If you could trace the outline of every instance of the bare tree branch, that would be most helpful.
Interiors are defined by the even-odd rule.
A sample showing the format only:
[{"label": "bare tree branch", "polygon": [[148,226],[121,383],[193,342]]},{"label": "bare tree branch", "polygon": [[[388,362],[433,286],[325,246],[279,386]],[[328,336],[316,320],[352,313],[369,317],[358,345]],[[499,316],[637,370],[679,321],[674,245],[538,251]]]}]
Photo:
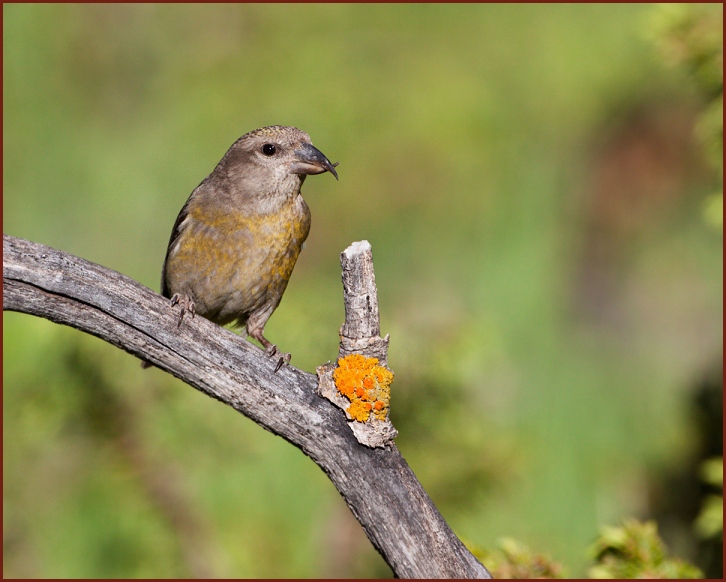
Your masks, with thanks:
[{"label": "bare tree branch", "polygon": [[[357,354],[377,360],[379,365],[387,368],[387,357],[389,338],[380,338],[380,322],[371,247],[367,240],[351,244],[341,255],[342,277],[344,291],[345,321],[340,330],[339,359],[352,354]],[[388,417],[388,410],[386,401],[385,418],[379,418],[373,414],[364,422],[353,421],[349,414],[345,414],[351,421],[349,425],[359,443],[372,447],[383,447],[392,443],[398,433]],[[337,390],[333,376],[335,365],[328,363],[315,369],[319,379],[318,394],[324,397],[343,410],[348,410],[350,401]]]},{"label": "bare tree branch", "polygon": [[287,365],[273,374],[275,361],[241,337],[198,316],[177,328],[177,318],[166,299],[122,274],[50,247],[3,235],[3,309],[36,315],[90,333],[168,372],[201,391],[229,405],[267,429],[301,449],[329,476],[372,542],[398,578],[490,578],[489,573],[466,548],[448,526],[394,444],[372,449],[356,442],[343,412],[316,394],[317,377]]}]

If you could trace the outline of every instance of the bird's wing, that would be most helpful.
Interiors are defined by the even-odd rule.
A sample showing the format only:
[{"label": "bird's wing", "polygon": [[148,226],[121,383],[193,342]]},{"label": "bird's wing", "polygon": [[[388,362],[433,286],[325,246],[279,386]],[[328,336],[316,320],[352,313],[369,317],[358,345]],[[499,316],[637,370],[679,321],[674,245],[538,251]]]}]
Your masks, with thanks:
[{"label": "bird's wing", "polygon": [[193,192],[182,208],[178,215],[174,224],[168,245],[166,254],[162,269],[160,291],[163,297],[170,298],[170,293],[166,281],[166,268],[170,252],[180,234],[182,229],[182,225],[188,214],[188,209],[190,201],[194,193]]}]

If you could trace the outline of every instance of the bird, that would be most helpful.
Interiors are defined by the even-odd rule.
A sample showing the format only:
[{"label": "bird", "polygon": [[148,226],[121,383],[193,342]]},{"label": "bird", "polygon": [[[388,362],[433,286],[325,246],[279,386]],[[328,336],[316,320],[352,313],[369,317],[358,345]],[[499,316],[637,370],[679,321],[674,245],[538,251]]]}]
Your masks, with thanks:
[{"label": "bird", "polygon": [[336,168],[320,150],[313,146],[309,135],[296,127],[273,125],[251,131],[235,141],[212,172],[193,190],[174,223],[162,269],[161,294],[170,300],[171,308],[179,307],[177,327],[181,327],[185,314],[202,316],[220,325],[232,324],[245,328],[246,334],[259,342],[270,357],[279,357],[274,372],[290,362],[291,355],[281,351],[263,335],[265,325],[279,304],[311,226],[311,212],[301,194],[301,188],[307,176],[329,172],[338,180]]}]

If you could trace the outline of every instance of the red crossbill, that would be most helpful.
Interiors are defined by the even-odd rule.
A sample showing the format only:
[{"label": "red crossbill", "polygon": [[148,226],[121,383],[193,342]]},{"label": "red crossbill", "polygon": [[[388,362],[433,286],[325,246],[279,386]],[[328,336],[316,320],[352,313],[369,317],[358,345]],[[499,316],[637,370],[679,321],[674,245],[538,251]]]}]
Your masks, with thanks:
[{"label": "red crossbill", "polygon": [[213,171],[192,193],[179,214],[173,227],[162,272],[161,293],[180,308],[178,326],[182,323],[185,313],[198,314],[221,325],[233,322],[239,326],[245,326],[247,334],[260,342],[270,356],[279,356],[275,371],[290,360],[290,354],[281,352],[263,336],[264,326],[280,302],[310,227],[310,211],[301,194],[301,187],[307,175],[329,172],[338,178],[335,167],[312,143],[308,134],[294,127],[270,126],[247,133],[233,144]]}]

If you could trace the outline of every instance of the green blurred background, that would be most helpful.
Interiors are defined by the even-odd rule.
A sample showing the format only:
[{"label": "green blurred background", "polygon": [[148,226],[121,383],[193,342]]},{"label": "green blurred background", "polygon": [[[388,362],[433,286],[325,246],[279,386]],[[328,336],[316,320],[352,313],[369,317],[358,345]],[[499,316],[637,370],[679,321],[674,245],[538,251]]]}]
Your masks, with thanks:
[{"label": "green blurred background", "polygon": [[[471,546],[490,547],[502,536],[512,536],[568,565],[571,576],[585,573],[587,548],[601,526],[627,516],[656,517],[670,549],[708,569],[691,525],[699,504],[698,461],[718,453],[713,427],[721,410],[722,306],[722,232],[703,210],[723,177],[707,162],[696,129],[706,101],[686,68],[669,64],[658,47],[659,7],[652,5],[4,5],[4,232],[62,249],[127,274],[156,291],[168,237],[179,208],[238,136],[266,124],[300,126],[332,161],[339,161],[339,183],[326,174],[306,181],[304,193],[313,215],[312,233],[266,334],[307,371],[335,356],[343,316],[339,253],[353,241],[367,239],[373,247],[383,332],[391,334],[392,419],[400,434],[396,443],[453,529]],[[83,333],[25,315],[4,313],[4,577],[262,577],[391,576],[328,479],[303,453],[233,411],[156,369],[142,372],[137,359]]]}]

